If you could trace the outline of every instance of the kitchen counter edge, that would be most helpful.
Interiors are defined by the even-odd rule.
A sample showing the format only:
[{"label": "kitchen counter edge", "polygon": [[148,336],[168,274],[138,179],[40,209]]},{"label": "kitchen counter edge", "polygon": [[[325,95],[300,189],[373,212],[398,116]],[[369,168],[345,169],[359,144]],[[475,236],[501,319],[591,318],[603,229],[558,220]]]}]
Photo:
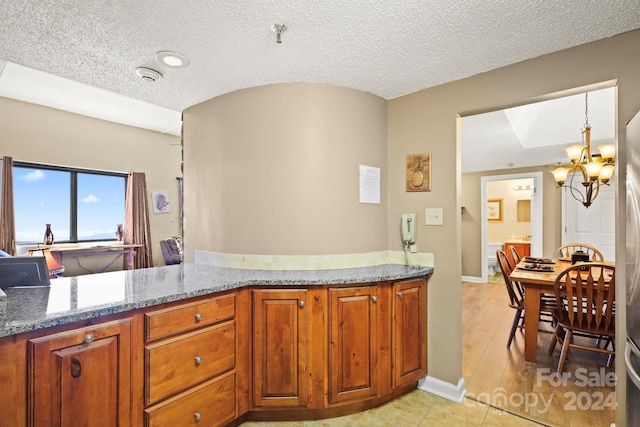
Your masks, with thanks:
[{"label": "kitchen counter edge", "polygon": [[26,287],[6,289],[6,304],[0,305],[0,309],[5,309],[4,317],[7,321],[0,325],[0,338],[36,330],[138,309],[251,286],[317,286],[358,284],[409,279],[433,274],[433,267],[392,264],[352,268],[317,270],[260,270],[217,267],[204,264],[187,263],[185,264],[53,279],[49,288]]}]

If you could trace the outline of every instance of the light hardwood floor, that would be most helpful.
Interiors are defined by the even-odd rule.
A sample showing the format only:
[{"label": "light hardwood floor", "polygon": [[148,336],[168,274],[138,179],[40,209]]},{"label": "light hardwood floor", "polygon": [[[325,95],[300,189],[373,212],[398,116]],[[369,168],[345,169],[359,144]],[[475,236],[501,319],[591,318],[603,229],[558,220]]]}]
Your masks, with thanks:
[{"label": "light hardwood floor", "polygon": [[[463,376],[466,382],[467,394],[461,405],[423,391],[417,390],[378,408],[343,417],[314,421],[286,422],[244,422],[243,427],[283,426],[292,427],[360,427],[392,426],[397,427],[456,426],[491,427],[534,427],[542,425],[569,427],[580,426],[608,427],[615,420],[615,412],[608,406],[615,394],[615,386],[602,387],[592,384],[604,375],[613,376],[613,369],[599,370],[606,362],[606,357],[588,352],[572,351],[565,371],[572,374],[563,386],[549,380],[549,375],[556,370],[559,353],[559,347],[551,357],[546,354],[551,334],[541,334],[538,343],[538,364],[525,362],[523,356],[523,335],[518,331],[510,349],[505,348],[514,312],[509,306],[504,283],[475,284],[463,282]],[[587,371],[593,375],[588,385],[582,386]],[[597,409],[601,395],[603,410]]]},{"label": "light hardwood floor", "polygon": [[615,369],[606,367],[606,355],[571,349],[563,377],[552,375],[556,371],[560,350],[559,344],[552,355],[548,355],[547,350],[552,338],[552,334],[538,333],[537,363],[524,362],[524,334],[518,330],[510,348],[505,348],[515,311],[508,306],[508,297],[503,283],[475,284],[463,282],[463,372],[469,397],[549,425],[558,426],[608,426],[615,421]]}]

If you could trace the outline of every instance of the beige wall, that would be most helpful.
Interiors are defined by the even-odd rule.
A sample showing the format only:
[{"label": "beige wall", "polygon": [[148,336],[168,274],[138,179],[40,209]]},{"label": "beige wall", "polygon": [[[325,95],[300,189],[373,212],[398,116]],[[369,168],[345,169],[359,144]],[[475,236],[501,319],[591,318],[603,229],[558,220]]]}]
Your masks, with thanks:
[{"label": "beige wall", "polygon": [[10,156],[15,160],[120,172],[136,171],[145,173],[150,198],[152,191],[168,191],[173,211],[167,214],[150,215],[152,239],[154,243],[152,250],[155,265],[165,265],[158,241],[162,238],[181,233],[177,206],[178,196],[176,177],[180,176],[181,150],[179,137],[159,133],[91,118],[45,107],[0,97],[0,156]]},{"label": "beige wall", "polygon": [[[245,89],[224,95],[187,109],[184,113],[185,259],[192,260],[194,249],[231,253],[278,255],[313,255],[358,253],[386,250],[387,243],[386,101],[369,93],[319,84],[297,84],[293,83]],[[359,204],[359,164],[381,168],[381,204]]]},{"label": "beige wall", "polygon": [[[454,384],[462,377],[461,313],[461,255],[462,249],[460,209],[461,183],[459,152],[459,117],[545,99],[551,94],[612,80],[617,80],[618,92],[617,117],[618,163],[624,165],[625,123],[633,117],[640,108],[640,31],[629,33],[555,53],[391,100],[388,107],[389,125],[388,145],[389,149],[389,225],[394,224],[401,213],[407,211],[419,211],[428,206],[443,207],[445,211],[445,225],[440,228],[420,226],[419,233],[426,237],[426,252],[433,252],[435,256],[435,271],[429,283],[429,375]],[[406,194],[401,187],[403,158],[407,153],[431,151],[435,162],[432,193]],[[617,230],[618,241],[616,259],[624,266],[624,198],[624,182],[622,173],[618,173]],[[620,421],[624,415],[624,404],[618,400],[623,406],[617,412]],[[623,333],[617,343],[617,348],[623,348]],[[618,371],[623,372],[620,358],[616,358]],[[624,292],[620,287],[618,297],[624,300]],[[618,271],[619,276],[624,280],[624,271]],[[625,330],[619,322],[618,333]]]}]

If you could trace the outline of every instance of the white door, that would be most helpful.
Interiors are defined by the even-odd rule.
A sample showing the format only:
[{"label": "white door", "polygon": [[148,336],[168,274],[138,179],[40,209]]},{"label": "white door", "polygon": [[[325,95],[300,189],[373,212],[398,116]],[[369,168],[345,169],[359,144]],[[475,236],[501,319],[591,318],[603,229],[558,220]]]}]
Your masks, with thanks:
[{"label": "white door", "polygon": [[587,208],[573,198],[567,189],[563,187],[563,223],[562,244],[571,243],[585,243],[593,246],[602,251],[605,261],[615,261],[615,193],[614,184],[612,179],[610,186],[602,186],[596,200]]}]

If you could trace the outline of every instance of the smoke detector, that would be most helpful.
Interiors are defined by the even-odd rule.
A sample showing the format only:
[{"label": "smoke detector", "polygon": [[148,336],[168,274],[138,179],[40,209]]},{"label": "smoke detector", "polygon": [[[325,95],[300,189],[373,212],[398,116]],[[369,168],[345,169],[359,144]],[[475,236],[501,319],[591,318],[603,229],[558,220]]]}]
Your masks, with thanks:
[{"label": "smoke detector", "polygon": [[139,67],[135,69],[137,76],[139,76],[146,82],[152,83],[157,81],[157,80],[161,79],[162,75],[162,74],[155,70],[149,68],[143,67]]}]

